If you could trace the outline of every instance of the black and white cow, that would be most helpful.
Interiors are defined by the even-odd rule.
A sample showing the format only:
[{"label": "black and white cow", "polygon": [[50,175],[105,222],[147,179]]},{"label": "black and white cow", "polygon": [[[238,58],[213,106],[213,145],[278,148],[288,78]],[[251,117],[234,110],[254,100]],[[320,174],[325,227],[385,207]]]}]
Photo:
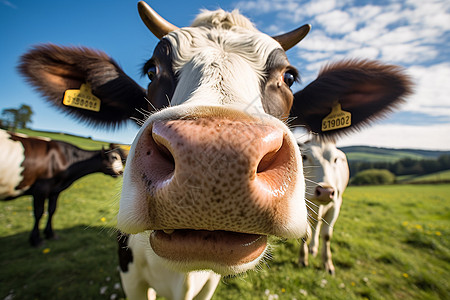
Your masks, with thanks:
[{"label": "black and white cow", "polygon": [[52,227],[52,218],[56,208],[59,194],[66,189],[76,180],[91,173],[100,172],[115,177],[121,175],[123,171],[122,156],[122,151],[114,148],[106,150],[87,151],[65,142],[38,137],[29,137],[25,135],[0,130],[0,200],[11,200],[24,195],[33,195],[35,223],[29,239],[31,245],[38,246],[41,242],[39,231],[39,223],[44,211],[45,199],[49,198],[48,209],[48,220],[44,232],[47,239],[55,237]]},{"label": "black and white cow", "polygon": [[[250,21],[237,12],[205,11],[198,16],[190,27],[178,28],[166,21],[143,2],[138,3],[141,18],[160,41],[142,71],[151,79],[146,91],[124,73],[115,62],[102,52],[90,49],[49,45],[37,46],[22,57],[20,70],[49,101],[64,111],[87,122],[113,126],[131,118],[143,118],[137,111],[150,111],[132,145],[125,170],[117,227],[131,237],[119,240],[127,243],[122,254],[122,277],[132,277],[135,282],[124,280],[125,292],[131,300],[147,297],[147,289],[153,285],[159,294],[189,295],[192,288],[209,297],[219,278],[211,273],[234,274],[244,272],[258,265],[267,252],[267,237],[271,235],[286,238],[302,238],[308,233],[307,210],[303,200],[305,189],[301,155],[295,139],[287,124],[288,116],[295,117],[291,124],[301,124],[314,131],[320,131],[321,120],[338,100],[344,109],[352,114],[352,128],[356,128],[400,102],[410,89],[410,82],[401,68],[373,61],[351,60],[330,65],[316,80],[301,91],[293,94],[289,87],[299,78],[298,71],[289,63],[285,51],[297,44],[309,30],[309,26],[303,26],[289,33],[272,38],[258,31]],[[86,82],[101,102],[98,112],[62,105],[61,98],[67,89],[79,89]],[[189,279],[193,270],[210,270],[205,280],[192,284]],[[162,276],[160,281],[154,276],[172,269],[182,277]],[[333,136],[346,129],[330,132]]]}]

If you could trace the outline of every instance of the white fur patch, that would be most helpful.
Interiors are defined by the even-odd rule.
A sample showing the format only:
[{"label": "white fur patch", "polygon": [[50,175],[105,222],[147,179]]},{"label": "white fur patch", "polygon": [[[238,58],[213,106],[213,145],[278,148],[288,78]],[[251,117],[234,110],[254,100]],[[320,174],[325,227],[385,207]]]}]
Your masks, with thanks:
[{"label": "white fur patch", "polygon": [[23,179],[22,175],[23,169],[21,165],[25,158],[24,154],[25,150],[21,142],[9,140],[10,136],[6,131],[0,130],[0,143],[1,147],[0,156],[0,200],[9,197],[14,197],[22,194],[25,189],[21,190],[17,190],[15,189]]},{"label": "white fur patch", "polygon": [[129,246],[133,255],[133,262],[128,265],[129,270],[120,274],[123,286],[129,299],[143,299],[147,293],[149,288],[154,289],[159,296],[167,297],[169,299],[192,299],[201,294],[201,299],[209,299],[212,295],[216,287],[220,280],[221,276],[211,271],[194,271],[185,273],[173,270],[167,263],[167,261],[157,256],[149,246],[148,234],[142,233],[135,235],[131,235],[129,239]]},{"label": "white fur patch", "polygon": [[196,105],[229,105],[253,112],[264,113],[262,106],[260,90],[261,83],[265,75],[265,66],[270,53],[281,47],[277,42],[268,36],[259,32],[240,27],[233,28],[233,30],[225,30],[221,28],[188,27],[170,33],[166,37],[172,45],[173,53],[173,66],[179,80],[171,102],[172,106],[178,105],[182,103]]}]

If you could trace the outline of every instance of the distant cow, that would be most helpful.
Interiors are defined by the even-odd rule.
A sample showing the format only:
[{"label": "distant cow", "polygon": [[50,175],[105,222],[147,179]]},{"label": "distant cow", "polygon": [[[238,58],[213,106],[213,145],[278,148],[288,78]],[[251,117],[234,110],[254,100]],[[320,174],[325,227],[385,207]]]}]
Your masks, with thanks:
[{"label": "distant cow", "polygon": [[97,172],[101,172],[115,177],[122,174],[123,170],[122,158],[119,151],[115,149],[91,151],[84,150],[65,142],[36,137],[30,137],[0,130],[0,200],[11,200],[24,195],[32,195],[34,199],[34,209],[35,223],[29,239],[31,245],[36,246],[42,242],[39,233],[39,222],[43,214],[45,199],[49,198],[48,209],[48,221],[44,231],[46,238],[54,238],[54,233],[52,227],[52,217],[55,211],[59,194],[70,186],[76,180],[86,175]]},{"label": "distant cow", "polygon": [[[209,269],[221,274],[236,274],[254,268],[266,254],[268,235],[286,238],[303,238],[307,232],[307,210],[303,200],[305,189],[301,156],[295,138],[286,123],[289,117],[292,125],[301,124],[318,133],[322,121],[337,101],[352,115],[352,130],[400,102],[409,91],[410,82],[401,68],[373,61],[351,60],[333,64],[324,69],[315,81],[294,95],[289,87],[299,78],[298,71],[289,63],[285,51],[297,44],[309,30],[309,25],[272,38],[258,31],[250,21],[237,12],[205,11],[196,18],[190,27],[178,28],[165,20],[144,3],[139,2],[141,18],[160,41],[142,70],[151,80],[146,91],[125,74],[114,61],[98,50],[50,45],[37,46],[22,57],[20,69],[33,85],[54,105],[74,116],[92,123],[114,126],[132,117],[142,119],[138,111],[150,111],[131,147],[126,166],[117,225],[122,232],[134,235],[147,231],[147,237],[135,237],[142,242],[128,246],[129,268],[122,269],[122,273],[135,272],[134,278],[146,278],[146,272],[165,272],[166,268],[140,268],[134,263],[146,260],[141,256],[154,253],[166,266],[182,272]],[[68,89],[81,89],[83,83],[99,100],[95,106],[99,111],[64,105],[61,100]],[[133,290],[133,298],[146,297],[148,282]],[[160,285],[167,289],[174,283],[167,280]],[[330,137],[347,129],[341,129],[329,132]]]},{"label": "distant cow", "polygon": [[[335,274],[335,269],[331,257],[331,251],[330,244],[333,231],[333,227],[338,217],[342,203],[342,196],[347,186],[349,179],[349,169],[346,157],[344,153],[337,149],[334,142],[323,140],[319,138],[312,138],[312,139],[299,144],[302,155],[306,185],[306,195],[309,219],[312,230],[312,236],[309,247],[309,252],[314,256],[318,253],[319,241],[319,231],[322,238],[322,258],[325,269],[331,274]],[[308,266],[308,245],[303,241],[300,249],[299,264],[304,266]]]}]

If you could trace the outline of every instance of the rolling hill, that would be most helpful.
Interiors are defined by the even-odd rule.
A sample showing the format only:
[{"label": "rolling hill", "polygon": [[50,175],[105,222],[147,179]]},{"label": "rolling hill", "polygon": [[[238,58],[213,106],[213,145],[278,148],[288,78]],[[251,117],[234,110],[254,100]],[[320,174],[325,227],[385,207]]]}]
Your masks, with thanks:
[{"label": "rolling hill", "polygon": [[401,159],[408,158],[417,160],[428,159],[436,159],[440,156],[446,154],[450,154],[450,150],[448,151],[423,150],[421,149],[405,149],[383,148],[374,147],[366,146],[348,146],[339,148],[347,155],[347,159],[351,162],[354,161],[377,162],[395,162]]}]

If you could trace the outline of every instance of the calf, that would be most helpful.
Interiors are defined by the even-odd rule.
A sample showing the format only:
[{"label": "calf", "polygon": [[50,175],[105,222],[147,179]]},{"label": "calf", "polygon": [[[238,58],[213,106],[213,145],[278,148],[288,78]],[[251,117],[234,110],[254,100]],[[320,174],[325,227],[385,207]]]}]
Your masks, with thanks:
[{"label": "calf", "polygon": [[49,198],[48,209],[48,220],[44,232],[47,239],[55,237],[52,227],[52,218],[55,211],[59,194],[79,178],[92,173],[99,172],[115,177],[122,174],[123,170],[122,159],[119,151],[115,149],[91,151],[83,150],[71,144],[64,142],[12,133],[0,129],[0,145],[2,150],[0,154],[0,200],[11,200],[24,195],[33,195],[35,223],[29,239],[31,245],[38,246],[41,242],[39,231],[39,222],[43,214],[45,199]]},{"label": "calf", "polygon": [[[307,233],[307,211],[303,199],[305,190],[301,156],[294,137],[286,123],[290,115],[292,125],[300,124],[314,131],[320,131],[322,121],[337,101],[352,115],[352,130],[401,102],[410,89],[410,81],[399,67],[386,65],[372,61],[353,60],[333,64],[324,69],[317,79],[303,90],[293,94],[289,87],[299,78],[298,72],[288,61],[285,51],[297,44],[309,30],[309,26],[303,26],[289,33],[272,38],[258,31],[249,20],[236,12],[206,11],[199,15],[190,27],[178,28],[165,20],[144,3],[139,2],[139,12],[144,22],[160,40],[152,56],[144,65],[143,72],[150,80],[147,91],[139,86],[121,70],[117,64],[104,53],[84,48],[43,45],[36,47],[22,57],[20,70],[53,105],[74,116],[94,124],[115,126],[131,117],[141,119],[141,127],[131,147],[125,170],[117,227],[123,232],[131,235],[128,241],[128,268],[122,268],[122,277],[142,278],[138,287],[126,280],[123,287],[136,298],[145,297],[149,286],[158,284],[160,290],[173,288],[173,279],[156,283],[146,281],[145,272],[153,267],[140,268],[139,263],[152,264],[158,258],[154,272],[166,272],[167,266],[177,271],[210,270],[224,275],[244,272],[258,265],[267,252],[267,237],[271,235],[286,238],[303,238]],[[61,100],[68,89],[86,90],[86,86],[98,99],[95,111],[64,104]],[[324,133],[333,136],[349,128]],[[148,116],[139,115],[138,111],[151,111]],[[212,286],[215,280],[204,280]]]},{"label": "calf", "polygon": [[[335,274],[335,269],[331,257],[331,251],[330,244],[333,231],[333,227],[337,220],[342,203],[342,196],[349,180],[349,169],[346,157],[344,153],[336,148],[335,143],[331,141],[322,140],[319,138],[313,138],[299,145],[301,151],[306,183],[306,196],[309,216],[312,229],[312,236],[309,248],[310,253],[314,256],[318,253],[319,239],[319,231],[322,238],[322,257],[325,268],[330,274]],[[308,247],[304,240],[302,240],[299,259],[299,265],[308,266]]]}]

